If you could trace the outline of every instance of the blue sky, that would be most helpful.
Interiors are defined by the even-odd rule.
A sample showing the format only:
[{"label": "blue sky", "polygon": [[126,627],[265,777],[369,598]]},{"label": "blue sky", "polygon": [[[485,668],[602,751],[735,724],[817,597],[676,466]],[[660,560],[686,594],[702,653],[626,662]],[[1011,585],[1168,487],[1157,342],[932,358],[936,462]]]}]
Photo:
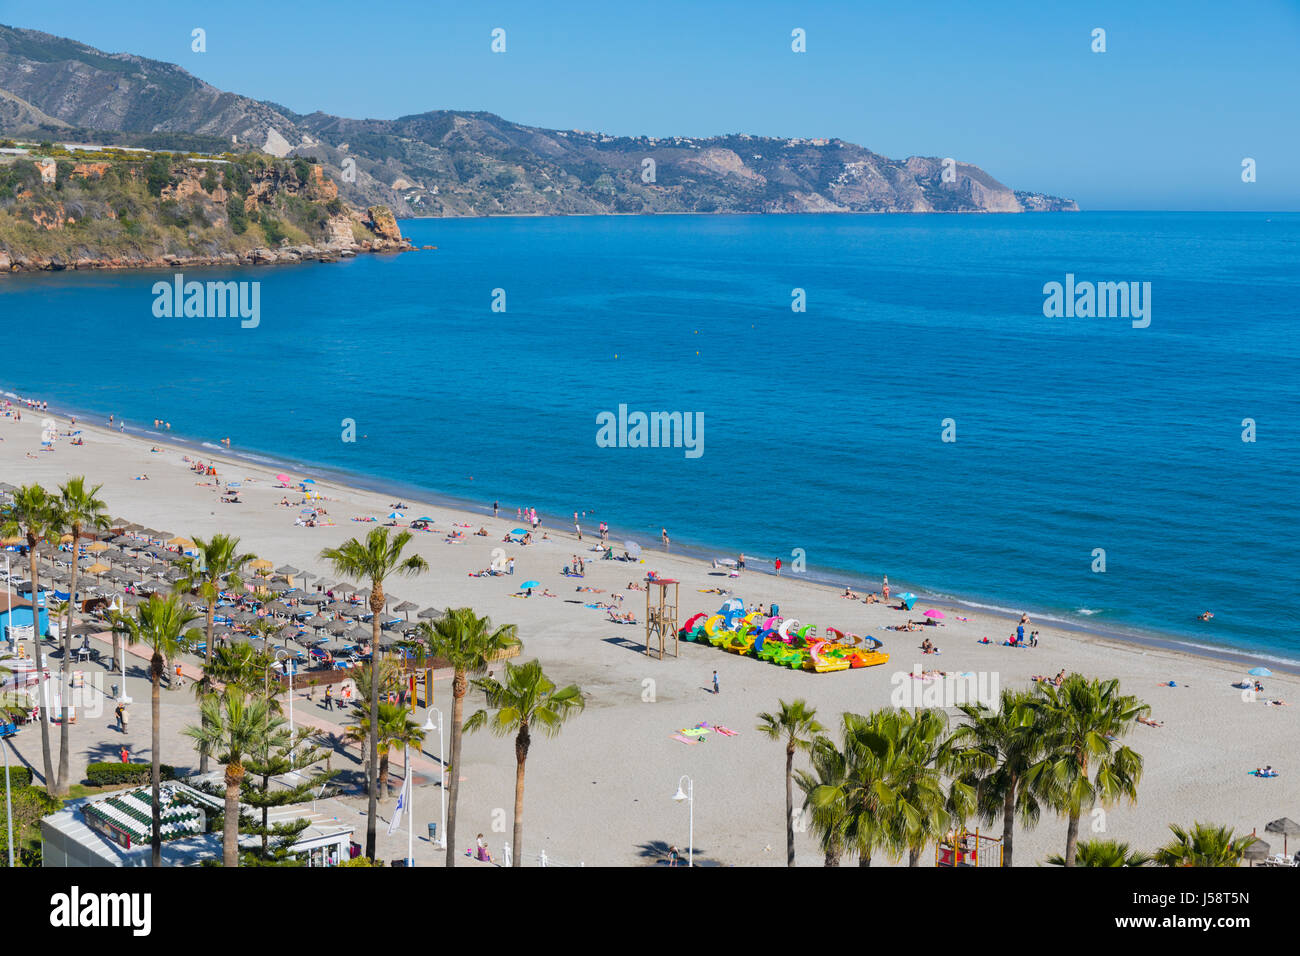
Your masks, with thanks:
[{"label": "blue sky", "polygon": [[[110,52],[127,51],[177,63],[218,87],[306,111],[386,118],[438,108],[481,109],[530,125],[634,135],[706,135],[725,132],[844,138],[890,156],[951,156],[980,165],[1009,186],[1074,197],[1087,209],[1300,210],[1300,0],[1185,0],[1067,3],[999,0],[928,0],[924,2],[639,2],[471,3],[315,0],[289,4],[224,0],[220,3],[132,0],[128,8],[96,0],[22,5],[0,2],[0,22],[68,36]],[[192,53],[190,35],[195,26],[207,31],[207,53]],[[491,53],[491,30],[506,29],[506,53]],[[807,53],[791,52],[791,30],[806,30]],[[1245,156],[1257,162],[1257,182],[1240,181]],[[1106,53],[1092,53],[1092,30],[1106,29]]]}]

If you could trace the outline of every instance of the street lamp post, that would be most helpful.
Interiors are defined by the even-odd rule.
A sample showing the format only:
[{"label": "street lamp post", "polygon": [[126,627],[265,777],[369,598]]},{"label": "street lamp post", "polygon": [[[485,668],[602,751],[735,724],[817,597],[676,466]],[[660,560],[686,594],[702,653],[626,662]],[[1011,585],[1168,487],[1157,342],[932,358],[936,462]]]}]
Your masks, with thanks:
[{"label": "street lamp post", "polygon": [[435,727],[432,715],[437,712],[438,718],[436,726],[439,736],[439,749],[438,756],[440,771],[441,819],[437,841],[434,845],[434,849],[445,849],[446,811],[446,775],[443,724],[443,716],[441,710],[430,706],[424,729],[431,732]]},{"label": "street lamp post", "polygon": [[[296,743],[293,739],[294,731],[293,702],[293,669],[290,661],[286,661],[282,671],[288,676],[287,689],[291,747],[291,770],[296,770]],[[290,659],[292,655],[286,650],[282,649],[276,652],[276,661],[280,660],[282,655]]]},{"label": "street lamp post", "polygon": [[[693,779],[684,774],[679,780],[678,788],[672,799],[677,802],[687,801],[689,805],[689,831],[688,854],[688,866],[693,867],[693,814],[694,810]],[[686,781],[687,789],[683,792],[682,781]]]}]

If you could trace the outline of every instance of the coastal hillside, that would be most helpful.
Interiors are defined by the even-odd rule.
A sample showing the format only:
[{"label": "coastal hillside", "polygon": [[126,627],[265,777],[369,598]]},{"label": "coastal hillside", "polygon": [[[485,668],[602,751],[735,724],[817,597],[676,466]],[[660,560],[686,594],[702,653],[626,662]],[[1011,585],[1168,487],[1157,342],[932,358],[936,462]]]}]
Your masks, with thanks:
[{"label": "coastal hillside", "polygon": [[175,65],[122,53],[108,54],[70,39],[0,25],[0,133],[165,149],[205,150],[252,149],[280,157],[308,155],[320,159],[346,199],[361,205],[387,205],[400,217],[647,213],[967,212],[1075,211],[1074,201],[1006,186],[976,165],[934,156],[892,159],[840,139],[794,139],[734,134],[703,138],[612,137],[598,132],[549,130],[517,124],[490,113],[440,110],[389,120],[353,120],[325,113],[299,114],[283,106],[219,90]]},{"label": "coastal hillside", "polygon": [[0,142],[0,271],[250,264],[335,258],[361,251],[393,251],[408,248],[389,209],[378,205],[361,212],[339,197],[336,185],[319,166],[303,158],[282,159],[254,153],[232,154],[223,158],[112,149],[70,151],[49,143],[26,145],[11,140]]}]

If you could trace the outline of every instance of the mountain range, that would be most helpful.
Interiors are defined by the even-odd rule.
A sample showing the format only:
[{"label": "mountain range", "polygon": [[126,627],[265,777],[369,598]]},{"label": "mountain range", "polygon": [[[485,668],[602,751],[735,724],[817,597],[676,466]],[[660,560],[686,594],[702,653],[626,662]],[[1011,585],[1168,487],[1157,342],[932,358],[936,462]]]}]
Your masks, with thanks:
[{"label": "mountain range", "polygon": [[136,146],[157,150],[212,152],[247,150],[315,160],[339,186],[342,198],[362,206],[386,205],[399,216],[449,216],[676,213],[941,212],[1077,211],[1075,201],[1007,187],[976,165],[938,157],[892,159],[840,139],[796,139],[734,134],[709,137],[615,137],[596,132],[531,128],[486,112],[439,110],[393,119],[350,119],[321,112],[301,114],[278,104],[219,90],[176,65],[124,53],[106,53],[76,41],[32,30],[0,26],[0,135],[51,141]]}]

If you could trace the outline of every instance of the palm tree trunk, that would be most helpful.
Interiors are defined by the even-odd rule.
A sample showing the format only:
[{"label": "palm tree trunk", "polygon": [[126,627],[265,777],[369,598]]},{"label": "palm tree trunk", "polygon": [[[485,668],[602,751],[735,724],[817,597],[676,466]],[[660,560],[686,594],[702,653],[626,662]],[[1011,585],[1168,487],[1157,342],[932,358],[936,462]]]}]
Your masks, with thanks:
[{"label": "palm tree trunk", "polygon": [[787,853],[787,866],[792,868],[795,864],[795,851],[794,840],[792,774],[794,751],[793,743],[787,746],[785,780]]},{"label": "palm tree trunk", "polygon": [[[33,620],[34,650],[34,658],[37,674],[46,692],[42,700],[48,700],[48,684],[45,683],[40,616],[38,578],[38,554],[35,536],[28,534],[29,555],[30,559],[31,597]],[[43,765],[47,792],[51,797],[56,796],[56,782],[53,765],[49,734],[48,707],[42,706],[40,723]]]},{"label": "palm tree trunk", "polygon": [[1065,866],[1071,867],[1075,865],[1077,849],[1079,820],[1082,811],[1071,810],[1068,821],[1066,854],[1065,855]]},{"label": "palm tree trunk", "polygon": [[467,681],[465,672],[457,668],[453,682],[453,721],[451,731],[451,772],[444,775],[448,788],[448,801],[446,831],[446,854],[445,865],[453,868],[456,864],[456,839],[457,801],[459,789],[457,779],[459,773],[463,727],[464,697],[467,691]]},{"label": "palm tree trunk", "polygon": [[1009,791],[1004,798],[1003,815],[1004,825],[1002,835],[1003,850],[1002,867],[1012,867],[1014,817],[1014,810],[1016,791],[1019,782],[1013,777],[1010,783]]},{"label": "palm tree trunk", "polygon": [[[370,716],[368,737],[369,747],[367,774],[369,795],[368,800],[367,833],[366,855],[373,863],[376,855],[377,787],[378,769],[377,765],[378,735],[379,676],[378,645],[380,625],[378,614],[373,614],[372,620],[371,671]],[[374,592],[378,590],[378,582],[375,582]]]},{"label": "palm tree trunk", "polygon": [[161,823],[160,788],[160,684],[162,661],[161,657],[156,651],[151,659],[151,779],[152,801],[151,813],[152,817],[151,832],[151,866],[161,867]]},{"label": "palm tree trunk", "polygon": [[907,865],[911,868],[919,867],[919,861],[921,853],[921,850],[916,848],[911,848],[908,852],[909,860]]},{"label": "palm tree trunk", "polygon": [[859,854],[858,867],[871,867],[871,858],[870,854]]},{"label": "palm tree trunk", "polygon": [[[208,601],[206,612],[206,654],[205,673],[210,673],[212,659],[215,605],[215,601]],[[207,774],[209,767],[209,754],[205,748],[201,748],[199,774]],[[201,709],[200,715],[201,723],[206,727],[206,719]]]},{"label": "palm tree trunk", "polygon": [[225,803],[223,827],[223,866],[233,868],[238,866],[238,850],[239,798],[242,767],[233,761],[227,765],[225,773]]},{"label": "palm tree trunk", "polygon": [[[69,686],[68,675],[68,666],[71,653],[71,629],[75,621],[75,611],[77,594],[79,527],[74,525],[73,529],[71,578],[66,627],[61,629],[63,653],[62,668],[62,688],[66,690]],[[66,796],[69,791],[69,706],[65,697],[60,732],[60,752],[56,783],[56,790],[59,796]]]},{"label": "palm tree trunk", "polygon": [[389,755],[386,751],[379,760],[379,788],[385,797],[391,796],[391,789],[389,783]]},{"label": "palm tree trunk", "polygon": [[840,851],[835,849],[825,851],[824,867],[840,867]]},{"label": "palm tree trunk", "polygon": [[213,653],[214,624],[215,606],[215,599],[207,601],[206,616],[205,643],[205,667],[210,668],[212,663]]},{"label": "palm tree trunk", "polygon": [[525,782],[525,766],[529,744],[528,728],[525,724],[520,730],[516,742],[517,768],[516,774],[512,856],[512,867],[518,867],[522,865],[523,854],[522,847],[524,786]]}]

